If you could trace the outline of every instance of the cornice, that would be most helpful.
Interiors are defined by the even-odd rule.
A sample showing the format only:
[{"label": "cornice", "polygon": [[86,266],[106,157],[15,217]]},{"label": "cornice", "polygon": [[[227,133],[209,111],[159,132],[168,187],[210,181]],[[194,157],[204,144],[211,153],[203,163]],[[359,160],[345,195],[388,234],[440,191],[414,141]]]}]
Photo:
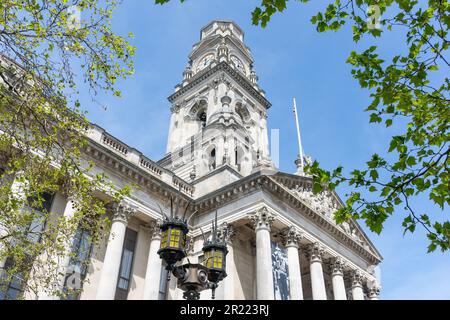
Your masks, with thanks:
[{"label": "cornice", "polygon": [[199,214],[213,210],[230,202],[236,201],[244,196],[259,190],[263,190],[275,195],[280,198],[299,214],[311,221],[336,239],[348,248],[364,258],[371,263],[377,264],[383,260],[381,256],[373,253],[365,248],[330,221],[310,208],[297,197],[290,192],[285,187],[280,184],[271,176],[261,175],[258,171],[256,173],[241,179],[209,194],[205,195],[200,198],[195,200],[194,205]]},{"label": "cornice", "polygon": [[220,71],[224,71],[231,77],[243,88],[253,97],[267,109],[271,107],[271,103],[259,92],[255,89],[248,79],[242,75],[237,71],[230,66],[227,62],[224,61],[209,69],[204,70],[198,73],[190,79],[188,84],[182,87],[177,91],[168,97],[168,100],[172,103],[186,93],[191,89],[196,86],[200,84]]}]

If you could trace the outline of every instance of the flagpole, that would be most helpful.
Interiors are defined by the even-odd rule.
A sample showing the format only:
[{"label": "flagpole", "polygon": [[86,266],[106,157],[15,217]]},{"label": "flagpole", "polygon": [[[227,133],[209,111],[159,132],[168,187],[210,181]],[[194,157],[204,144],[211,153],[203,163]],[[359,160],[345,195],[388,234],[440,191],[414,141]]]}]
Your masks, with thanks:
[{"label": "flagpole", "polygon": [[301,140],[301,136],[299,124],[298,115],[297,109],[296,100],[297,99],[293,98],[293,109],[296,121],[297,133],[298,138],[299,150],[300,162],[302,170],[303,170],[304,166],[304,162],[303,151]]}]

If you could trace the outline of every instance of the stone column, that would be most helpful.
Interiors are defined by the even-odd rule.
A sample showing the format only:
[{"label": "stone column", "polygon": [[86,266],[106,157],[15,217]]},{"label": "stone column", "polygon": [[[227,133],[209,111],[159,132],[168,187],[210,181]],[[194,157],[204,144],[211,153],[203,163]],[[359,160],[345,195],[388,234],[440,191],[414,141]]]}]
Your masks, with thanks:
[{"label": "stone column", "polygon": [[344,277],[343,270],[345,265],[343,259],[339,257],[338,257],[333,260],[333,261],[331,265],[332,277],[332,282],[334,297],[335,300],[347,300],[346,289],[345,290]]},{"label": "stone column", "polygon": [[288,263],[289,276],[290,290],[290,300],[303,300],[303,294],[301,274],[301,269],[299,257],[299,242],[301,238],[301,234],[293,227],[290,227],[282,231],[282,237],[285,245],[287,249]]},{"label": "stone column", "polygon": [[226,257],[226,269],[227,277],[222,281],[223,291],[223,296],[222,296],[224,300],[235,300],[235,282],[239,280],[235,278],[236,272],[236,268],[235,264],[234,255],[233,240],[235,239],[236,231],[234,227],[228,223],[224,223],[219,230],[219,236],[227,245],[228,253]]},{"label": "stone column", "polygon": [[364,300],[363,285],[362,287],[363,278],[361,272],[358,270],[357,270],[353,272],[352,277],[352,292],[353,300]]},{"label": "stone column", "polygon": [[379,296],[381,288],[377,285],[374,285],[370,288],[369,293],[369,300],[379,300]]},{"label": "stone column", "polygon": [[324,251],[323,247],[317,242],[309,246],[308,255],[310,259],[310,270],[313,300],[327,300],[326,291],[323,273],[322,262]]},{"label": "stone column", "polygon": [[63,246],[63,251],[59,251],[57,256],[52,255],[47,257],[48,261],[47,266],[56,266],[56,270],[52,269],[47,271],[57,276],[57,280],[56,280],[46,288],[40,288],[36,298],[39,300],[59,300],[59,297],[54,293],[63,291],[65,280],[69,266],[73,243],[77,228],[71,221],[76,211],[74,201],[71,197],[67,199],[61,194],[57,193],[54,198],[51,210],[53,214],[62,212],[62,218],[64,219],[64,223],[73,228],[71,234],[64,235],[60,233],[57,235],[58,241],[61,241]]},{"label": "stone column", "polygon": [[128,219],[134,214],[135,210],[129,206],[122,203],[114,206],[114,215],[112,221],[112,225],[102,269],[99,283],[96,298],[98,300],[114,300],[120,267],[123,246]]},{"label": "stone column", "polygon": [[143,299],[146,300],[159,300],[159,292],[161,272],[162,265],[162,261],[157,253],[160,247],[161,237],[160,221],[154,221],[150,227],[151,237],[148,260],[147,265],[144,288]]},{"label": "stone column", "polygon": [[271,215],[266,207],[263,207],[250,217],[254,224],[256,233],[256,272],[257,300],[274,300],[273,272],[272,269],[271,244],[270,232],[274,217]]}]

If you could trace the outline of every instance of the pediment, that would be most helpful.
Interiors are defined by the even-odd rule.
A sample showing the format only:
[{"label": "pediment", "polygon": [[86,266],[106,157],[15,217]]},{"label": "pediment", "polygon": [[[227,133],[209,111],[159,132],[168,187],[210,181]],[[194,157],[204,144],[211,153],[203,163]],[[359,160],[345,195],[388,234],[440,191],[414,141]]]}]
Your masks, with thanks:
[{"label": "pediment", "polygon": [[335,191],[325,190],[318,194],[314,194],[312,190],[312,178],[283,173],[279,172],[271,178],[282,185],[297,198],[317,214],[318,214],[330,221],[355,241],[367,250],[380,257],[381,257],[379,253],[356,221],[352,220],[337,225],[334,219],[334,214],[338,209],[343,207],[344,204]]}]

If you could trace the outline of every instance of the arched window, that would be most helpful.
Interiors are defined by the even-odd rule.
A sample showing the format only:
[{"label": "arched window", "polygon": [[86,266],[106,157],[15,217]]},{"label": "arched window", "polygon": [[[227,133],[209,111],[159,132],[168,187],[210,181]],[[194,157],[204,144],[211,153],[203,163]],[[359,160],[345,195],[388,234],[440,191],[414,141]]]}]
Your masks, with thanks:
[{"label": "arched window", "polygon": [[213,148],[210,153],[209,158],[209,166],[210,170],[212,170],[216,168],[216,152],[215,148]]},{"label": "arched window", "polygon": [[198,116],[198,121],[202,122],[201,123],[201,127],[204,128],[206,125],[207,118],[206,113],[204,110],[200,112]]}]

